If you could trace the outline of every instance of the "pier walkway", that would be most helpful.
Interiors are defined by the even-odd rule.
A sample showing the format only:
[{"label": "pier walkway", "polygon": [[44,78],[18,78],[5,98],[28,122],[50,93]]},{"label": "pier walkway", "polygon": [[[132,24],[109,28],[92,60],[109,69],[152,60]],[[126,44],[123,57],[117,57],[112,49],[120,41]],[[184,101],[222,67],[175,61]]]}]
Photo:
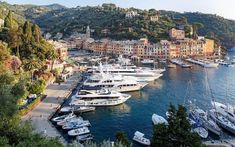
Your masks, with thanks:
[{"label": "pier walkway", "polygon": [[74,89],[76,86],[80,78],[80,74],[79,73],[75,73],[74,75],[69,78],[68,78],[66,82],[60,84],[60,85],[56,83],[50,85],[46,88],[45,93],[47,96],[36,108],[26,115],[27,116],[22,117],[22,121],[25,121],[30,120],[35,132],[38,133],[42,134],[49,137],[59,138],[60,141],[64,144],[66,144],[66,141],[64,139],[56,129],[51,123],[49,120],[61,105],[64,101],[71,93],[72,89]]}]

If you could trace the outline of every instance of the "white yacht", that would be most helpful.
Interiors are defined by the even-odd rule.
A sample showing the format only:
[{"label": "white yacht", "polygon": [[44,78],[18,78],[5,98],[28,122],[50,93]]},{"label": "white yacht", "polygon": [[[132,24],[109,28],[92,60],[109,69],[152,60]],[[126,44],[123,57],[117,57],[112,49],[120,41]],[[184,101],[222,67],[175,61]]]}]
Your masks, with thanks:
[{"label": "white yacht", "polygon": [[154,125],[161,124],[166,124],[167,126],[168,123],[166,119],[161,116],[157,115],[158,114],[153,114],[152,117],[152,121]]},{"label": "white yacht", "polygon": [[72,98],[72,102],[71,100],[70,105],[87,106],[95,107],[98,106],[113,106],[121,104],[128,100],[128,99],[132,96],[128,94],[124,94],[114,91],[110,91],[103,89],[104,90],[94,91],[82,90],[79,92],[73,97]]},{"label": "white yacht", "polygon": [[155,69],[140,67],[135,67],[129,68],[131,67],[125,67],[118,65],[103,65],[101,63],[99,67],[93,67],[93,68],[88,70],[87,72],[90,73],[100,73],[104,72],[107,73],[111,73],[130,77],[128,76],[136,77],[137,79],[137,81],[141,81],[146,82],[153,81],[161,77],[162,75],[161,73],[165,71],[165,69]]},{"label": "white yacht", "polygon": [[103,73],[99,74],[95,74],[89,77],[83,84],[83,85],[82,89],[87,90],[99,90],[103,89],[114,90],[120,92],[124,92],[137,91],[141,89],[147,85],[149,83],[143,82],[137,82],[137,80],[133,77],[124,77],[120,75],[116,75],[109,73]]},{"label": "white yacht", "polygon": [[153,64],[154,62],[154,60],[149,59],[145,59],[140,62],[143,64]]},{"label": "white yacht", "polygon": [[138,131],[136,131],[134,135],[133,140],[143,145],[145,145],[149,146],[151,144],[150,140],[144,137],[144,134]]}]

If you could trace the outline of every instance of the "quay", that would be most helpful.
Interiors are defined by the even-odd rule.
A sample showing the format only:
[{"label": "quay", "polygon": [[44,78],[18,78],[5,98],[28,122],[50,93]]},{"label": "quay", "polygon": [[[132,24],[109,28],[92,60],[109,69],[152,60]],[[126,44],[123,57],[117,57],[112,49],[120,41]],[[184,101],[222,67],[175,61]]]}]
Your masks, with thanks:
[{"label": "quay", "polygon": [[186,61],[191,63],[199,65],[205,68],[214,68],[218,67],[219,64],[218,63],[210,62],[202,60],[196,60],[189,58],[190,59],[186,59]]},{"label": "quay", "polygon": [[225,139],[221,140],[212,140],[203,142],[204,144],[210,147],[235,147],[235,140],[233,139]]},{"label": "quay", "polygon": [[22,117],[22,121],[31,121],[31,123],[34,129],[35,133],[43,134],[44,135],[50,137],[57,138],[65,145],[68,143],[52,124],[49,119],[54,115],[66,98],[68,98],[74,88],[76,88],[78,82],[81,78],[80,73],[76,72],[69,78],[68,78],[66,82],[60,84],[54,83],[50,85],[46,88],[45,93],[47,96],[38,106],[26,115],[27,116]]}]

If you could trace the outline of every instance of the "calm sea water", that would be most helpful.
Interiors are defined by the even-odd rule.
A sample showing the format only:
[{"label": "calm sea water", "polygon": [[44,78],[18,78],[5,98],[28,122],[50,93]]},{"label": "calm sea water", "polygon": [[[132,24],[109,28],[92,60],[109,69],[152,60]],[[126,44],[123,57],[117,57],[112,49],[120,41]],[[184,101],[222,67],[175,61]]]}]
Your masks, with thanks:
[{"label": "calm sea water", "polygon": [[[126,103],[118,106],[113,107],[97,108],[96,111],[84,114],[82,116],[90,121],[92,125],[90,129],[92,133],[95,137],[95,141],[100,142],[100,141],[109,139],[114,141],[116,132],[120,131],[124,131],[129,139],[131,141],[135,131],[139,131],[144,133],[146,137],[151,138],[152,130],[153,127],[151,119],[152,114],[156,113],[165,117],[165,113],[167,110],[170,103],[175,104],[173,105],[184,104],[187,106],[187,102],[190,100],[195,102],[198,106],[206,110],[211,107],[210,105],[211,97],[206,94],[205,76],[206,74],[204,68],[195,65],[190,69],[186,69],[179,67],[172,69],[168,69],[161,78],[151,83],[143,89],[141,91],[130,93],[132,96]],[[215,100],[222,102],[227,102],[235,105],[235,67],[231,67],[219,66],[219,68],[211,69],[207,69],[208,80]],[[229,134],[225,133],[225,138],[234,137]],[[190,90],[187,90],[189,81],[191,81],[191,86]],[[229,55],[231,56],[235,55],[234,53]]]}]

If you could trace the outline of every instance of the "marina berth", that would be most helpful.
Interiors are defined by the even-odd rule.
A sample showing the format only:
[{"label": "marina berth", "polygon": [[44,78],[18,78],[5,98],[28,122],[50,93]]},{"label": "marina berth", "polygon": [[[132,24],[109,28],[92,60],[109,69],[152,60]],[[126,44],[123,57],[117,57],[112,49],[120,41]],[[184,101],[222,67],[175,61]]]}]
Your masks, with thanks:
[{"label": "marina berth", "polygon": [[138,131],[136,131],[134,135],[133,140],[143,145],[150,146],[151,143],[150,140],[144,137],[144,134]]},{"label": "marina berth", "polygon": [[166,124],[167,126],[168,123],[166,119],[161,116],[157,115],[158,114],[153,114],[152,117],[152,121],[154,125],[161,124]]},{"label": "marina berth", "polygon": [[104,90],[95,91],[81,90],[81,91],[77,93],[76,97],[74,97],[70,103],[70,105],[87,106],[95,107],[98,106],[113,106],[121,104],[128,100],[131,96],[132,95],[127,94],[123,94],[119,92],[114,91],[110,91],[103,89]]},{"label": "marina berth", "polygon": [[82,135],[90,133],[90,130],[86,127],[81,127],[83,128],[79,128],[68,131],[68,135],[71,136],[75,136]]},{"label": "marina berth", "polygon": [[88,78],[83,84],[82,89],[87,90],[100,90],[105,88],[105,89],[118,91],[119,92],[126,92],[137,91],[145,87],[148,83],[144,82],[137,82],[136,78],[132,77],[127,77],[119,75],[117,75],[109,73],[102,73],[100,74],[95,74]]}]

